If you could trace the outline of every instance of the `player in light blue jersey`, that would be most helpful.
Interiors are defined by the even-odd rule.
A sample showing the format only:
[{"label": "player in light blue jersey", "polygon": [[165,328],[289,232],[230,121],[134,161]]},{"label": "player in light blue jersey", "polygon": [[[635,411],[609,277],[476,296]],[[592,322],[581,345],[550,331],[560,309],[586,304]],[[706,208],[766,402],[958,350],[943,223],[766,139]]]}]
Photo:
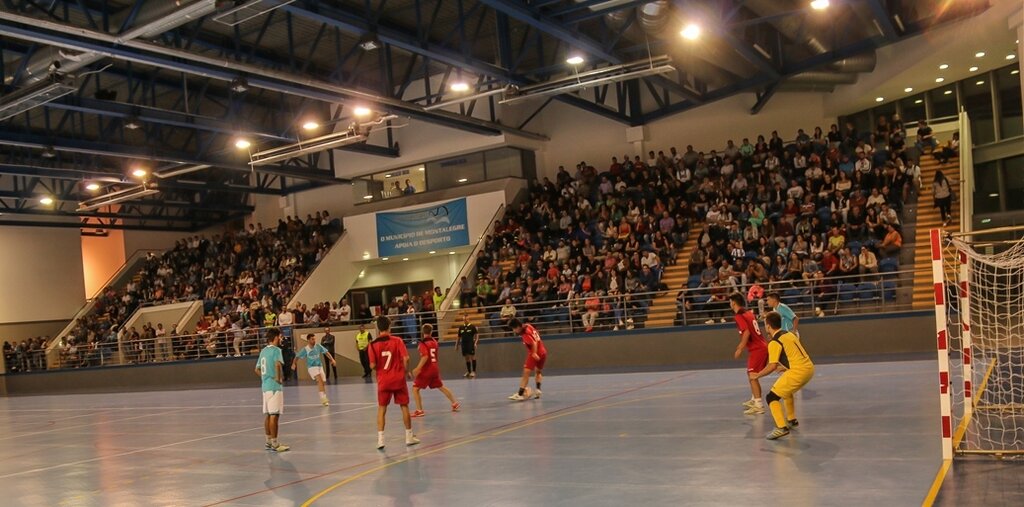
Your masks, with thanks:
[{"label": "player in light blue jersey", "polygon": [[332,365],[336,366],[336,362],[331,353],[324,347],[316,342],[315,335],[311,333],[306,335],[307,343],[306,347],[302,348],[293,360],[291,367],[293,370],[297,370],[297,363],[299,359],[305,359],[308,372],[311,378],[317,382],[321,404],[324,406],[330,405],[325,392],[325,377],[323,367],[323,357],[326,356],[330,361]]},{"label": "player in light blue jersey", "polygon": [[798,335],[798,330],[799,318],[789,306],[781,302],[780,295],[776,292],[772,292],[767,295],[767,301],[772,310],[779,314],[781,318],[782,331],[791,332]]},{"label": "player in light blue jersey", "polygon": [[288,451],[289,447],[278,442],[278,432],[279,418],[283,411],[284,406],[282,381],[284,368],[283,363],[283,356],[280,346],[282,333],[276,328],[271,328],[264,334],[269,343],[261,350],[256,367],[256,374],[260,376],[262,381],[263,409],[265,421],[266,449],[278,452]]}]

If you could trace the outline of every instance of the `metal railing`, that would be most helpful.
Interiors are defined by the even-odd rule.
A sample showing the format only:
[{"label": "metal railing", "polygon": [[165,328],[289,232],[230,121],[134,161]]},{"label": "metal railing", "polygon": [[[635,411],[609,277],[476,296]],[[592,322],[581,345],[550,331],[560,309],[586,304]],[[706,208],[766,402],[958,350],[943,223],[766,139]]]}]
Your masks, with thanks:
[{"label": "metal railing", "polygon": [[[736,284],[712,288],[699,287],[617,295],[568,297],[538,302],[513,304],[515,318],[534,324],[538,329],[551,333],[575,333],[597,331],[616,331],[627,332],[634,329],[715,324],[729,322],[731,315],[728,297],[737,291],[750,299],[751,285],[738,280]],[[801,279],[759,284],[761,297],[770,292],[778,292],[784,302],[802,318],[869,313],[886,313],[911,310],[914,270],[905,270],[809,280]],[[505,326],[506,319],[502,314],[503,304],[462,308],[458,314],[469,313],[471,322],[476,322],[480,338],[508,337],[511,333]],[[758,296],[748,302],[756,312]],[[414,340],[416,330],[410,329]]]}]

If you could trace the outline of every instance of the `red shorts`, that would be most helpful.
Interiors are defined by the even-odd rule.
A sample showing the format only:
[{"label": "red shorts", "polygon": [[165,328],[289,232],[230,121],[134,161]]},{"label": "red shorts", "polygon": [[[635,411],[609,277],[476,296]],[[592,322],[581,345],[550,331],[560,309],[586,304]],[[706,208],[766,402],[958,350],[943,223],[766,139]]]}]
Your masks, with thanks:
[{"label": "red shorts", "polygon": [[444,386],[438,371],[431,372],[422,372],[414,379],[413,386],[419,389],[436,389]]},{"label": "red shorts", "polygon": [[748,357],[747,372],[761,372],[767,365],[768,357],[768,353],[766,349],[756,349],[752,350],[748,350]]},{"label": "red shorts", "polygon": [[393,398],[394,403],[401,406],[409,404],[409,395],[407,386],[404,383],[399,389],[393,390],[386,390],[378,389],[378,406],[386,406],[390,404]]},{"label": "red shorts", "polygon": [[527,356],[526,361],[524,365],[524,369],[533,370],[543,370],[546,360],[547,354],[539,355],[540,360],[535,360],[531,354]]}]

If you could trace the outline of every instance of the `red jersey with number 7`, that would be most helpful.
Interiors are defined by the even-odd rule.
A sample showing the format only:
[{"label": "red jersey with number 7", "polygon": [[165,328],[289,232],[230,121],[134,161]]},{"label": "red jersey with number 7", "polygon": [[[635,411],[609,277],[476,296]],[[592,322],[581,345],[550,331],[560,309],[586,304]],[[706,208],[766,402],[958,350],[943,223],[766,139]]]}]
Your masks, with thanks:
[{"label": "red jersey with number 7", "polygon": [[385,391],[397,391],[406,386],[406,371],[405,360],[408,356],[408,351],[405,344],[399,337],[392,335],[379,336],[379,337],[370,344],[369,349],[370,362],[374,364],[377,375],[378,390]]},{"label": "red jersey with number 7", "polygon": [[537,330],[530,324],[523,324],[521,336],[524,344],[529,352],[532,353],[534,344],[535,342],[537,345],[537,354],[540,356],[546,356],[546,349]]},{"label": "red jersey with number 7", "polygon": [[758,323],[752,311],[747,310],[735,314],[734,317],[739,333],[742,335],[744,331],[749,331],[750,335],[747,344],[747,351],[763,350],[767,350],[767,342],[762,334]]}]

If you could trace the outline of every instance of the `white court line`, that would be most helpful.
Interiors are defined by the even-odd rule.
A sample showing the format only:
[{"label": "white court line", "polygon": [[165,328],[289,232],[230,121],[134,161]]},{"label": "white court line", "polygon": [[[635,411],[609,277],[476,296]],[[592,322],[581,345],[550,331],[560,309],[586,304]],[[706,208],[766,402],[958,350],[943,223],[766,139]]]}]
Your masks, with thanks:
[{"label": "white court line", "polygon": [[98,421],[91,423],[72,426],[54,428],[46,430],[34,432],[8,435],[0,438],[0,441],[56,432],[61,432],[73,429],[105,424],[114,423],[144,418],[164,415],[193,409],[179,409],[166,411],[153,414],[148,414],[118,419],[107,421]]},{"label": "white court line", "polygon": [[[187,409],[213,409],[236,408],[261,408],[262,404],[240,405],[229,405],[220,404],[216,405],[173,406],[144,406],[122,407],[93,407],[94,410],[108,411],[123,410],[164,410]],[[3,412],[67,412],[72,411],[77,412],[83,410],[80,408],[56,408],[52,409],[4,409]],[[339,406],[354,405],[358,406],[367,405],[374,405],[377,403],[369,402],[331,402],[331,406]],[[309,404],[289,404],[288,407],[320,407],[321,403],[311,403]]]},{"label": "white court line", "polygon": [[[207,436],[171,443],[114,454],[76,461],[2,475],[0,475],[0,480],[13,477],[90,463],[110,458],[115,458],[163,449],[170,447],[218,438],[258,430],[264,430],[264,426],[260,426],[230,432]],[[282,425],[297,423],[330,415],[341,414],[370,408],[376,404],[339,411],[278,423]]]}]

